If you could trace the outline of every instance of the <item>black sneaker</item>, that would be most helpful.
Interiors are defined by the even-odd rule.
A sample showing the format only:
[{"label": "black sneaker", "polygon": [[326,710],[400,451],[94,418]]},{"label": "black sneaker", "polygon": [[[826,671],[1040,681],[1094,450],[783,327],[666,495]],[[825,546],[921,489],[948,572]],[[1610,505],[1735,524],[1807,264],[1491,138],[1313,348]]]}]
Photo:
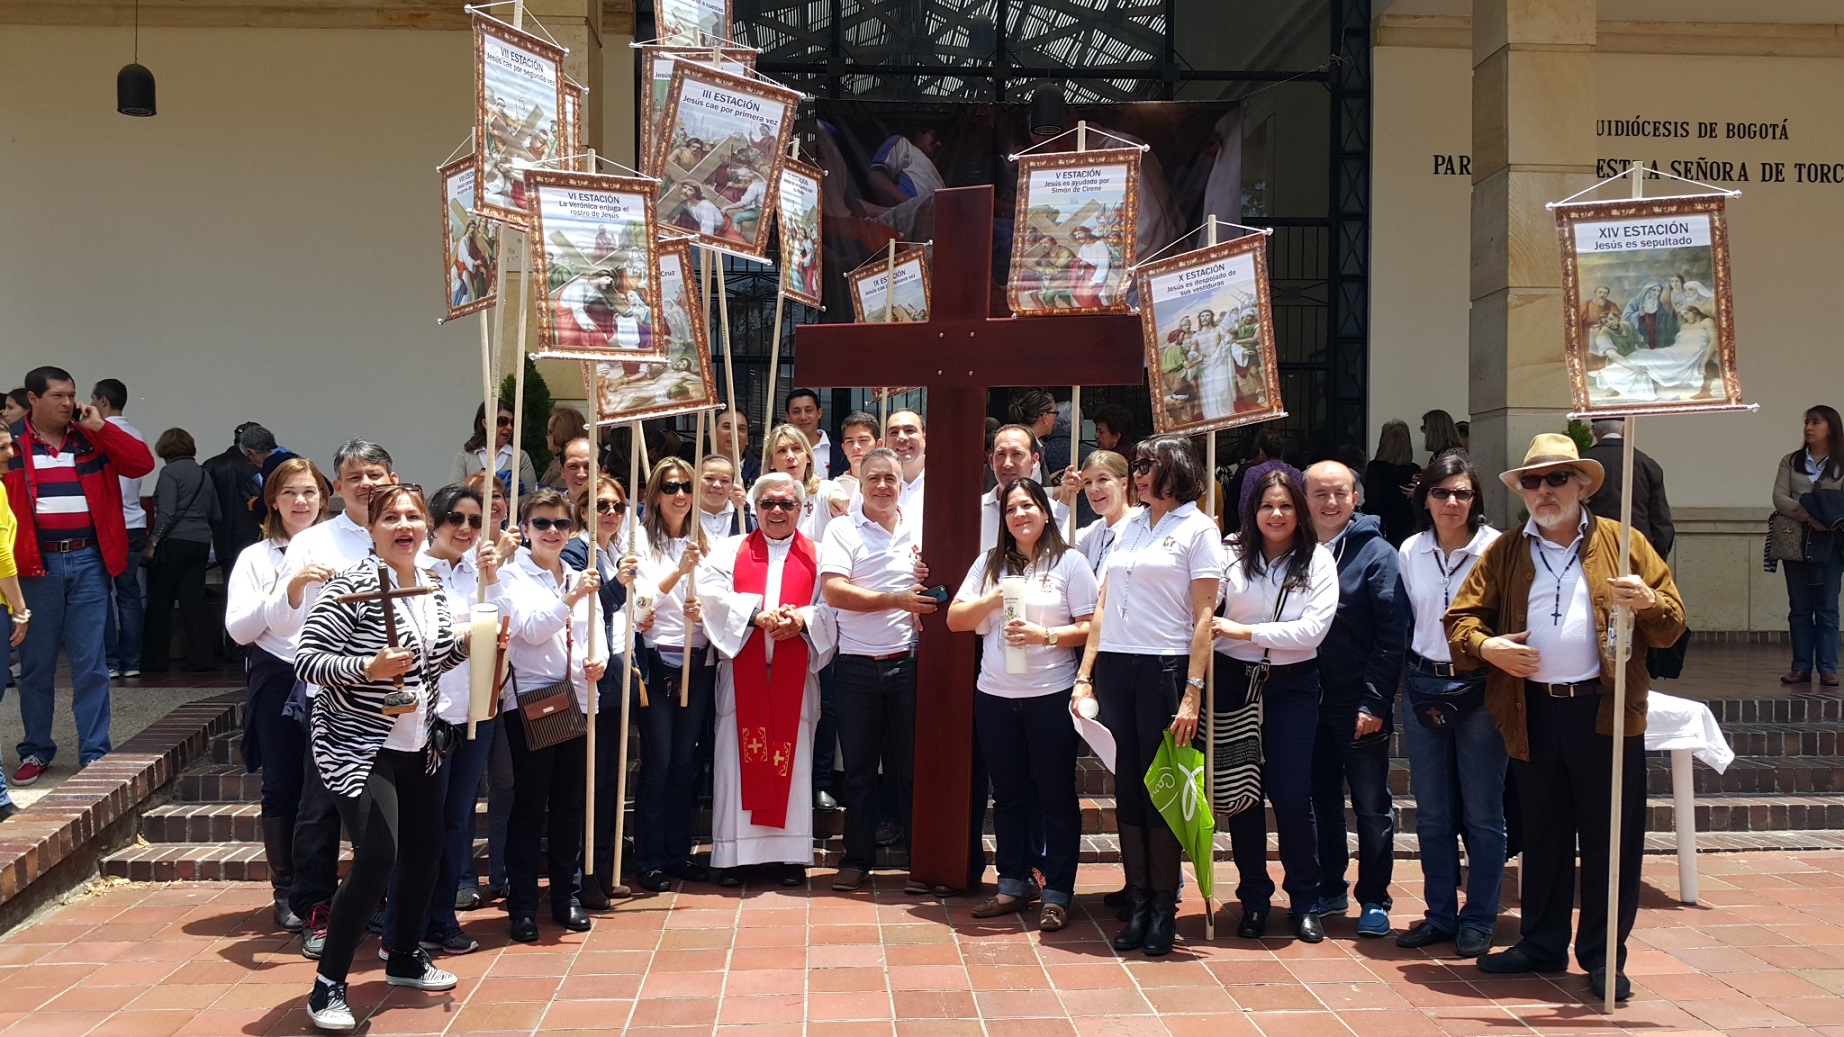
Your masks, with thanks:
[{"label": "black sneaker", "polygon": [[366,930],[372,934],[383,936],[387,914],[387,902],[381,900],[366,922]]},{"label": "black sneaker", "polygon": [[302,932],[302,952],[305,957],[315,960],[320,958],[327,936],[330,916],[327,904],[317,904],[312,909]]},{"label": "black sneaker", "polygon": [[874,840],[876,845],[882,847],[892,846],[902,838],[903,832],[902,827],[894,821],[885,820],[879,822],[875,829]]},{"label": "black sneaker", "polygon": [[462,886],[457,889],[454,904],[455,911],[469,911],[478,909],[485,904],[479,886]]},{"label": "black sneaker", "polygon": [[323,983],[316,978],[308,1003],[308,1014],[316,1028],[325,1032],[348,1033],[355,1029],[356,1021],[346,1001],[347,984],[343,982]]},{"label": "black sneaker", "polygon": [[444,991],[453,989],[458,983],[457,977],[435,966],[428,952],[419,947],[415,951],[404,953],[393,953],[386,969],[387,985],[413,988],[426,991]]},{"label": "black sneaker", "polygon": [[467,934],[458,925],[444,932],[428,934],[419,941],[419,947],[433,954],[437,952],[452,955],[463,955],[478,949],[478,941]]}]

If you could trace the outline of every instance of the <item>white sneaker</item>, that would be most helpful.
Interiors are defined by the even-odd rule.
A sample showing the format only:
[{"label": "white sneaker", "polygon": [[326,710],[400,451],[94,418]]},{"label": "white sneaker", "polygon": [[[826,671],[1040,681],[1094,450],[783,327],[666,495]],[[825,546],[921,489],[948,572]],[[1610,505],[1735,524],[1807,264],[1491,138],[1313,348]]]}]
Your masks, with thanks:
[{"label": "white sneaker", "polygon": [[325,984],[316,979],[308,1004],[308,1014],[316,1028],[328,1032],[347,1033],[356,1029],[356,1021],[346,1001],[346,986],[344,982]]},{"label": "white sneaker", "polygon": [[435,966],[429,953],[419,947],[408,955],[398,955],[395,962],[387,964],[386,973],[387,985],[406,987],[427,991],[446,991],[457,987],[458,977]]},{"label": "white sneaker", "polygon": [[121,675],[126,678],[137,678],[142,675],[142,671],[137,668],[129,668],[124,670]]}]

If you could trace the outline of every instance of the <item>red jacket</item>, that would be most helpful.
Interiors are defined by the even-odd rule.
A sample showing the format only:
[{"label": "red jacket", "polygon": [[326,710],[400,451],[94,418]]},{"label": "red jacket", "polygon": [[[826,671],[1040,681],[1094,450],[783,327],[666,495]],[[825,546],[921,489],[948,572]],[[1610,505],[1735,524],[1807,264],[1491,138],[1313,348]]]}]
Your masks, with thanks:
[{"label": "red jacket", "polygon": [[[77,452],[76,465],[106,568],[117,577],[126,570],[128,540],[123,517],[120,478],[140,478],[154,470],[153,457],[145,444],[107,421],[99,432],[81,428],[73,422],[66,434],[76,440],[69,445]],[[34,495],[28,492],[25,468],[36,438],[28,421],[16,422],[11,429],[17,450],[2,478],[18,524],[14,553],[20,577],[44,576],[46,572],[39,550],[34,509]]]}]

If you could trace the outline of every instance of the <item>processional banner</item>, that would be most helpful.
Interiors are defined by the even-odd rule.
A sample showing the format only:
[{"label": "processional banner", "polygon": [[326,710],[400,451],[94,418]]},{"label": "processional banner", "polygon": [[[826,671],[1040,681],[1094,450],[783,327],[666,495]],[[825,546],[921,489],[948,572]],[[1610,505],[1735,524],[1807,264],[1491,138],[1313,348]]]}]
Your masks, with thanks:
[{"label": "processional banner", "polygon": [[[642,60],[641,82],[646,85],[647,108],[640,121],[640,159],[642,171],[652,176],[657,173],[657,145],[662,135],[673,70],[679,61],[686,61],[706,67],[716,67],[731,74],[747,77],[754,69],[756,54],[753,50],[733,47],[710,48],[645,46],[641,48]],[[713,54],[721,55],[721,65],[712,65]]]},{"label": "processional banner", "polygon": [[561,67],[564,50],[478,13],[473,18],[475,46],[475,86],[476,194],[473,209],[518,228],[526,226],[527,208],[522,173],[553,157],[561,141],[565,87]]},{"label": "processional banner", "polygon": [[815,167],[790,159],[782,168],[777,190],[783,293],[789,298],[813,307],[822,307],[821,245],[820,241],[822,172]]},{"label": "processional banner", "polygon": [[585,382],[593,395],[599,423],[608,424],[664,417],[716,408],[723,404],[716,391],[708,333],[694,291],[690,244],[685,239],[660,242],[656,252],[661,304],[654,323],[655,337],[664,338],[665,362],[631,361],[585,363]]},{"label": "processional banner", "polygon": [[1272,321],[1266,235],[1251,234],[1137,268],[1136,278],[1155,429],[1158,434],[1202,432],[1236,427],[1286,416],[1280,392]]},{"label": "processional banner", "polygon": [[563,129],[562,142],[553,157],[566,157],[582,154],[587,145],[586,115],[587,89],[566,76],[564,80],[564,87],[561,125]]},{"label": "processional banner", "polygon": [[673,44],[707,44],[731,39],[730,30],[733,21],[730,0],[656,0],[654,6],[656,29],[662,42]]},{"label": "processional banner", "polygon": [[1127,299],[1135,248],[1140,152],[1136,147],[1093,151],[1027,155],[1020,159],[1012,243],[1011,275],[1007,287],[1008,303],[1016,315],[1131,312]]},{"label": "processional banner", "polygon": [[492,306],[496,303],[499,226],[469,210],[475,199],[476,168],[474,156],[470,154],[439,168],[443,205],[443,240],[444,254],[445,322]]},{"label": "processional banner", "polygon": [[656,169],[663,182],[658,205],[659,223],[694,235],[696,244],[761,262],[768,262],[767,245],[775,201],[773,195],[801,95],[795,90],[679,60],[674,66],[660,139],[656,142]]},{"label": "processional banner", "polygon": [[531,239],[532,273],[543,303],[538,307],[538,356],[589,359],[665,360],[669,352],[657,326],[660,297],[652,207],[656,186],[651,180],[552,170],[535,170],[525,173],[527,195],[534,198]]},{"label": "processional banner", "polygon": [[1639,199],[1562,204],[1555,207],[1563,264],[1565,349],[1574,413],[1585,415],[1632,415],[1744,409],[1736,366],[1725,199],[1721,196],[1651,200]]},{"label": "processional banner", "polygon": [[[882,259],[869,262],[847,275],[851,288],[856,323],[923,322],[929,319],[930,293],[930,273],[925,248],[910,248],[896,253],[893,264]],[[890,285],[895,284],[893,295]]]}]

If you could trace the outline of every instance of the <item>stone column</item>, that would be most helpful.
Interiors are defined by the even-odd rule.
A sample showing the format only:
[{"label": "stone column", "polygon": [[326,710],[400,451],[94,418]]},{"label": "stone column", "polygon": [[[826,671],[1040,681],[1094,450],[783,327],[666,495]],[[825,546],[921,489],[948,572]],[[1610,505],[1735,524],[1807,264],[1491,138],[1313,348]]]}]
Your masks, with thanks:
[{"label": "stone column", "polygon": [[1474,0],[1472,26],[1474,58],[1471,229],[1470,392],[1471,452],[1487,483],[1488,513],[1496,524],[1514,519],[1519,506],[1492,476],[1522,457],[1530,438],[1538,432],[1564,430],[1569,399],[1563,348],[1560,259],[1553,217],[1543,206],[1589,186],[1594,167],[1596,0]]}]

